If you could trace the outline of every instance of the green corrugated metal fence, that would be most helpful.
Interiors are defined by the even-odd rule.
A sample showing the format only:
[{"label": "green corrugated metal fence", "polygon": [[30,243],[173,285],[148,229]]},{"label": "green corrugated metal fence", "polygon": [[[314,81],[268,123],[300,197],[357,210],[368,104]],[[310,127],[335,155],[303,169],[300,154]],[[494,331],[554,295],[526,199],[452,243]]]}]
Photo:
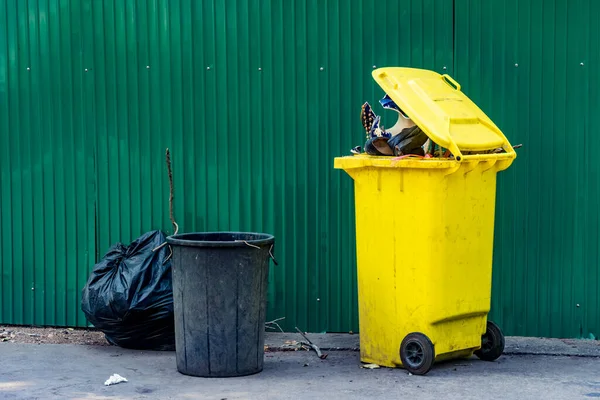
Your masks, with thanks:
[{"label": "green corrugated metal fence", "polygon": [[85,326],[86,322],[79,308],[79,293],[93,264],[114,241],[130,241],[149,229],[170,230],[164,151],[168,146],[173,154],[176,193],[175,212],[182,231],[247,230],[275,233],[280,266],[271,268],[269,296],[269,318],[286,317],[284,328],[300,327],[312,331],[357,331],[353,196],[351,179],[332,168],[333,159],[364,140],[358,117],[363,101],[374,103],[383,95],[369,75],[375,66],[405,65],[451,73],[515,143],[525,144],[515,165],[500,178],[494,288],[494,314],[509,334],[576,336],[598,333],[598,162],[592,157],[598,123],[598,80],[590,71],[598,65],[598,29],[587,23],[600,11],[593,2],[511,1],[486,4],[473,0],[340,0],[268,1],[262,0],[192,1],[3,0],[0,4],[0,239],[1,262],[0,323]]},{"label": "green corrugated metal fence", "polygon": [[499,177],[493,288],[493,316],[508,333],[531,336],[586,337],[600,335],[599,212],[600,159],[594,153],[600,146],[600,81],[596,72],[600,65],[600,3],[593,0],[512,0],[500,1],[456,0],[455,31],[455,74],[464,89],[509,136],[513,144],[523,143],[517,163]]}]

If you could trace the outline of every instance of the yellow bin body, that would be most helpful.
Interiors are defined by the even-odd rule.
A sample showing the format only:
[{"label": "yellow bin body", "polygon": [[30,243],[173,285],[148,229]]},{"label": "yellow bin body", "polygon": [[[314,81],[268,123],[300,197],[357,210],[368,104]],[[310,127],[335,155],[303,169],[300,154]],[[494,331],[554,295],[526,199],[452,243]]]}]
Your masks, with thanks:
[{"label": "yellow bin body", "polygon": [[[401,367],[400,350],[401,342],[409,333],[418,332],[425,334],[434,345],[435,360],[468,356],[481,347],[481,337],[486,331],[487,315],[490,309],[495,202],[497,173],[510,165],[515,157],[515,152],[502,135],[502,144],[507,152],[496,154],[463,155],[449,134],[443,146],[454,149],[455,159],[399,159],[363,155],[335,158],[335,167],[346,171],[354,180],[355,193],[359,315],[361,361],[389,367]],[[383,88],[404,111],[409,109],[402,104],[403,97],[391,88]],[[413,76],[421,70],[384,69],[389,83],[389,74],[400,71],[408,76]],[[425,70],[424,77],[439,80],[440,75]],[[489,139],[490,126],[486,120],[485,129]],[[472,148],[483,149],[485,145],[475,143]],[[414,117],[420,127],[427,122]],[[438,139],[445,134],[438,130],[434,134]],[[377,69],[374,73],[376,79],[383,72]],[[460,92],[460,88],[452,87],[444,83],[451,90]],[[427,82],[416,82],[423,87]],[[402,91],[402,84],[395,88]],[[472,112],[482,113],[478,108]],[[498,146],[493,139],[491,145]]]}]

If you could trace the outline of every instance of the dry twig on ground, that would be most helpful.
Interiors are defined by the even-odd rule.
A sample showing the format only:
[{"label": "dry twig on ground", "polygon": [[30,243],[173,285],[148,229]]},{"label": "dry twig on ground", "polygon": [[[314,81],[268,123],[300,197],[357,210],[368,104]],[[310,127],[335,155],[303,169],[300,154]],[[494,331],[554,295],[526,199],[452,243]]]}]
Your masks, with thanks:
[{"label": "dry twig on ground", "polygon": [[301,334],[302,336],[306,341],[306,343],[301,343],[308,346],[314,350],[319,358],[321,359],[325,359],[327,358],[327,354],[322,353],[319,347],[310,341],[306,335],[297,327],[295,328],[297,332]]}]

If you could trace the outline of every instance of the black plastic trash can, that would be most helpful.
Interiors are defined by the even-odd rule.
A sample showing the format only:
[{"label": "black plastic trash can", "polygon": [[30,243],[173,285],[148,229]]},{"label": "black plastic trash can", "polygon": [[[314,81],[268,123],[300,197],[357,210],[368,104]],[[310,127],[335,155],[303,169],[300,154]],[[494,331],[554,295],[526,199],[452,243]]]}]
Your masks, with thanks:
[{"label": "black plastic trash can", "polygon": [[266,300],[269,265],[275,239],[269,234],[234,232],[215,232],[211,233],[190,233],[171,236],[166,239],[173,249],[172,265],[177,367],[182,374],[204,377],[230,377],[254,374],[262,371],[264,358],[264,337],[266,314]]}]

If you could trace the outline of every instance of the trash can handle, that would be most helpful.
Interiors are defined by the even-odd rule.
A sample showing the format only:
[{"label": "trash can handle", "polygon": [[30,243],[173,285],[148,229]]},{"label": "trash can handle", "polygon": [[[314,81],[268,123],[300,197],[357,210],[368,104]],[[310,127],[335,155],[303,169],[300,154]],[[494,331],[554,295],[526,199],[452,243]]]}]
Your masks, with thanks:
[{"label": "trash can handle", "polygon": [[443,74],[442,77],[443,81],[444,80],[452,86],[457,90],[460,91],[461,89],[461,85],[449,75],[447,74]]},{"label": "trash can handle", "polygon": [[[270,257],[273,261],[276,266],[278,266],[279,265],[276,259],[273,254],[274,244],[271,244],[271,246],[269,249],[269,255]],[[241,242],[247,245],[247,246],[255,248],[260,250],[261,249],[260,247],[253,244],[248,243],[248,241],[242,240],[234,240],[237,242]]]},{"label": "trash can handle", "polygon": [[468,161],[493,162],[496,167],[498,171],[506,170],[512,163],[516,157],[516,153],[509,143],[505,153],[486,154],[463,155],[460,161],[470,162]]},{"label": "trash can handle", "polygon": [[269,250],[269,254],[274,264],[277,266],[279,265],[276,259],[273,254],[273,252],[274,244],[272,244]]}]

